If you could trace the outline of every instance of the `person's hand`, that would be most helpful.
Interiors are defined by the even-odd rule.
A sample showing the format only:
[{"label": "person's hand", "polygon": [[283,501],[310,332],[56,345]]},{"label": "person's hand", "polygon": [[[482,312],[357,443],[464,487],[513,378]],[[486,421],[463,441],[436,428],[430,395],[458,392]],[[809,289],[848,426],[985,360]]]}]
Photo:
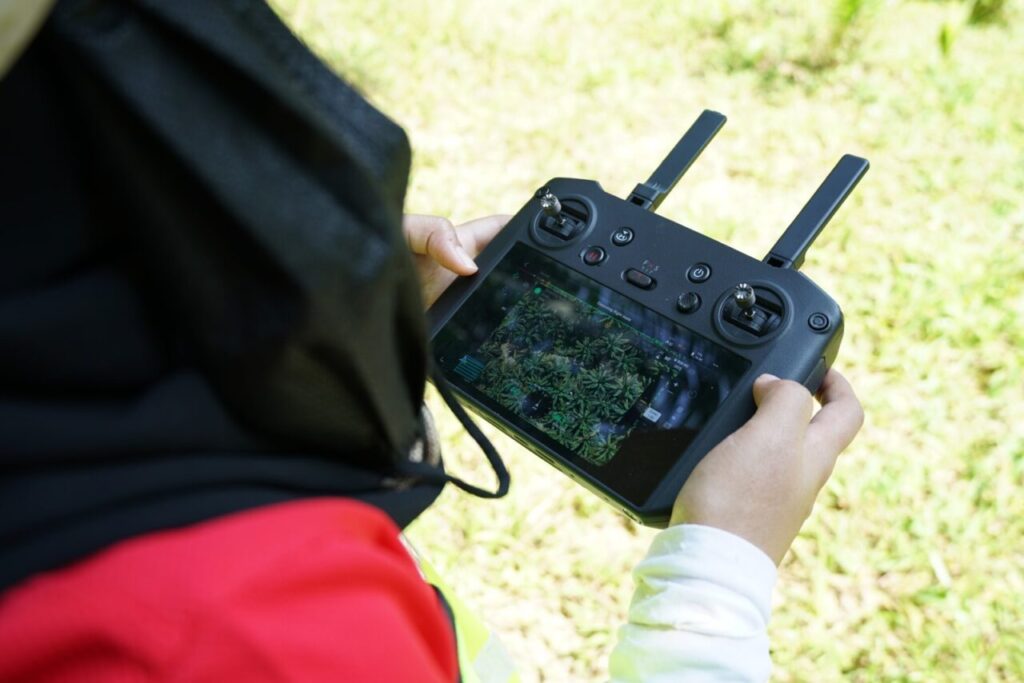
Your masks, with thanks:
[{"label": "person's hand", "polygon": [[817,395],[822,407],[812,419],[814,405],[810,393],[798,383],[762,374],[752,388],[758,411],[748,422],[714,449],[700,462],[683,487],[674,505],[671,524],[692,523],[719,528],[744,538],[763,550],[779,565],[812,509],[816,496],[831,474],[839,453],[849,445],[863,423],[863,410],[851,386],[838,371],[829,370]]},{"label": "person's hand", "polygon": [[471,275],[478,269],[473,260],[505,225],[511,217],[507,215],[494,215],[473,220],[456,227],[446,218],[426,215],[408,214],[403,217],[403,230],[409,247],[412,252],[422,288],[425,305],[429,307],[458,275]]}]

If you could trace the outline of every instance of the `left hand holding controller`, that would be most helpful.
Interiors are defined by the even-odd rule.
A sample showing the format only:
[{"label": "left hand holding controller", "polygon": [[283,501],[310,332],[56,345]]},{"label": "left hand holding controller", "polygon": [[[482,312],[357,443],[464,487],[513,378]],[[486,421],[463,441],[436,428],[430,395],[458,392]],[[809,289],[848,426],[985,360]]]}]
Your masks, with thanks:
[{"label": "left hand holding controller", "polygon": [[406,214],[403,219],[403,231],[415,262],[422,288],[425,306],[429,307],[451,283],[458,276],[472,275],[477,269],[473,260],[511,219],[510,215],[493,215],[473,220],[456,227],[445,217],[414,214]]}]

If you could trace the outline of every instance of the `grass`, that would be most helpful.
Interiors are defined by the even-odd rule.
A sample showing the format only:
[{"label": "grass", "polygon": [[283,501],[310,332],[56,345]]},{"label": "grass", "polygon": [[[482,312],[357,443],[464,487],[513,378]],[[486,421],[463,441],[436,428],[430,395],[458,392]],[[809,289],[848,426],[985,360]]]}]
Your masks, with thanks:
[{"label": "grass", "polygon": [[[778,681],[1024,681],[1024,81],[1024,11],[1018,2],[772,2],[732,0],[705,3],[548,0],[543,3],[276,0],[276,8],[320,55],[409,131],[416,153],[407,209],[450,216],[457,221],[495,212],[514,212],[545,179],[561,175],[594,178],[622,197],[650,172],[702,107],[728,113],[731,122],[659,211],[755,256],[764,253],[840,155],[848,151],[870,157],[872,170],[809,255],[804,271],[842,302],[848,329],[838,363],[860,392],[869,421],[846,454],[782,568],[770,632]],[[414,542],[496,629],[529,680],[600,680],[631,593],[630,569],[645,551],[652,531],[635,526],[510,441],[491,432],[514,474],[512,494],[490,503],[451,490],[410,530]],[[471,478],[487,480],[483,459],[450,418],[441,418],[449,467]]]}]

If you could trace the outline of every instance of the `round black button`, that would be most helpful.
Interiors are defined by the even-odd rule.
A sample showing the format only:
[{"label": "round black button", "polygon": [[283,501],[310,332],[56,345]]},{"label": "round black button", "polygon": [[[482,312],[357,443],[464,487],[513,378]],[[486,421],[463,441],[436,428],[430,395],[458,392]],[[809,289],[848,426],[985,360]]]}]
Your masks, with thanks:
[{"label": "round black button", "polygon": [[820,332],[828,329],[830,322],[828,316],[822,313],[814,313],[808,318],[808,323],[812,330]]},{"label": "round black button", "polygon": [[598,246],[591,246],[583,251],[581,257],[585,264],[591,266],[595,266],[603,262],[606,258],[606,253],[604,249]]},{"label": "round black button", "polygon": [[707,263],[697,263],[690,267],[687,273],[687,276],[690,281],[696,283],[701,283],[706,281],[710,278],[712,273],[711,268]]},{"label": "round black button", "polygon": [[701,304],[701,298],[696,292],[687,292],[680,295],[677,300],[677,308],[681,313],[690,314],[698,310]]},{"label": "round black button", "polygon": [[634,237],[634,232],[630,227],[624,226],[614,232],[611,239],[612,243],[617,246],[624,246],[630,243]]}]

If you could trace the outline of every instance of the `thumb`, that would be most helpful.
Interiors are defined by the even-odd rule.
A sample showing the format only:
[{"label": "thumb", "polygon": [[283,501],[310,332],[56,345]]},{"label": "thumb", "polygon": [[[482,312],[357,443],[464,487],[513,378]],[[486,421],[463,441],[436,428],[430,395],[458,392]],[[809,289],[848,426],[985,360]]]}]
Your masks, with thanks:
[{"label": "thumb", "polygon": [[814,405],[813,398],[808,390],[797,382],[781,379],[773,375],[766,374],[758,377],[753,386],[753,396],[758,409],[751,421],[772,429],[778,433],[803,435],[812,416]]}]

